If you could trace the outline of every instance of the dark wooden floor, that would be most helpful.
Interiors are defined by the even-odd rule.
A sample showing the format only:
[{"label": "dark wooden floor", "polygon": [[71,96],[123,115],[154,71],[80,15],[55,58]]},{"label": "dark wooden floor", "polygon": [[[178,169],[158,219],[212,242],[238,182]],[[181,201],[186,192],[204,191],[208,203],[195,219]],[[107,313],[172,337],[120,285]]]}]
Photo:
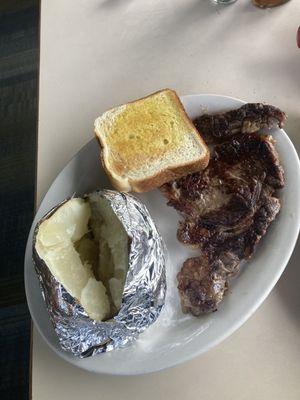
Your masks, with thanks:
[{"label": "dark wooden floor", "polygon": [[31,324],[25,298],[23,279],[23,261],[27,235],[33,218],[34,210],[36,153],[37,103],[38,49],[39,0],[2,1],[0,3],[0,189],[0,297],[0,399],[29,399],[29,376],[30,334]]}]

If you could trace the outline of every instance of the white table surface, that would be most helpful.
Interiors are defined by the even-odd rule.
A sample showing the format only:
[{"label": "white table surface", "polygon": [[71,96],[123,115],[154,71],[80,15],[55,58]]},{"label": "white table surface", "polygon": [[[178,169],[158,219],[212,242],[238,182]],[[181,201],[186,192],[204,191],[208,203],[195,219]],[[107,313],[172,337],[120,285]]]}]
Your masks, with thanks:
[{"label": "white table surface", "polygon": [[[239,0],[233,5],[216,7],[207,0],[43,0],[41,14],[41,39],[37,194],[38,204],[57,174],[66,163],[93,135],[92,129],[94,118],[109,107],[137,98],[164,87],[175,88],[179,94],[216,93],[238,97],[248,101],[264,101],[277,105],[286,111],[289,117],[286,128],[296,147],[300,150],[300,110],[299,106],[300,84],[300,51],[296,48],[295,36],[300,20],[300,2],[296,0],[276,9],[262,10],[253,7],[248,0]],[[186,364],[158,373],[136,377],[112,377],[95,375],[69,365],[52,352],[34,329],[32,356],[32,398],[36,400],[93,398],[98,399],[196,399],[247,399],[298,400],[300,396],[300,248],[299,244],[286,270],[272,293],[252,318],[232,336],[216,348]]]}]

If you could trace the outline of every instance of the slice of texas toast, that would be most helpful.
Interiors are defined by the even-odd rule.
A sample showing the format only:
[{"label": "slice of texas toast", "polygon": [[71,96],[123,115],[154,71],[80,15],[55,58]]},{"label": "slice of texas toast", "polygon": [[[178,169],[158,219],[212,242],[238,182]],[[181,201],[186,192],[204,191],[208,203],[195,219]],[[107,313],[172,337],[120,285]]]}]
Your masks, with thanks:
[{"label": "slice of texas toast", "polygon": [[112,109],[106,112],[95,121],[95,132],[101,147],[101,157],[103,165],[113,185],[120,191],[126,191],[145,192],[160,186],[166,182],[205,168],[209,160],[209,150],[198,132],[186,113],[175,91],[169,89],[165,89],[138,100]]}]

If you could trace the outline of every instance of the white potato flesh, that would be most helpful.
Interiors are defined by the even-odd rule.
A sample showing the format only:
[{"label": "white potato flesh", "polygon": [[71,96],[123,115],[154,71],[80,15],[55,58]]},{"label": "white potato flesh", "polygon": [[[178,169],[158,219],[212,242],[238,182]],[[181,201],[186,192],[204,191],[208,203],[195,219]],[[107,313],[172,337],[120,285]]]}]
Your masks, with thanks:
[{"label": "white potato flesh", "polygon": [[[36,238],[36,250],[39,256],[46,264],[52,274],[65,288],[72,296],[78,300],[90,318],[100,321],[112,315],[106,288],[114,305],[113,309],[120,310],[124,285],[128,268],[128,236],[121,222],[115,214],[107,200],[94,193],[89,195],[87,199],[74,198],[69,200],[61,206],[48,218],[40,224]],[[90,222],[93,233],[93,239],[88,235]]]},{"label": "white potato flesh", "polygon": [[117,309],[119,309],[121,305],[122,297],[124,286],[123,280],[118,279],[114,277],[109,280],[109,286],[112,299]]},{"label": "white potato flesh", "polygon": [[[93,220],[92,225],[95,235],[100,242],[99,265],[99,273],[108,284],[111,294],[112,299],[117,309],[119,309],[121,304],[123,289],[128,268],[129,259],[128,258],[128,236],[124,227],[112,209],[108,201],[104,198],[99,198],[96,192],[88,196],[92,210]],[[112,286],[110,282],[114,278],[119,278],[112,281]],[[118,280],[118,283],[114,282]]]},{"label": "white potato flesh", "polygon": [[[78,253],[74,247],[74,242],[80,239],[88,232],[88,222],[91,216],[91,210],[88,202],[78,198],[75,198],[68,201],[57,209],[53,215],[40,224],[36,238],[36,249],[39,256],[46,264],[52,274],[65,288],[73,297],[77,299],[91,318],[98,316],[102,319],[109,315],[110,309],[109,302],[103,285],[100,281],[98,285],[89,283],[91,279],[96,282],[91,266],[87,263],[83,264]],[[87,292],[89,287],[91,287],[95,296],[91,306],[91,302],[88,298]],[[94,312],[98,305],[99,313]],[[82,299],[87,307],[87,310],[82,303]],[[92,309],[92,315],[88,312]]]},{"label": "white potato flesh", "polygon": [[103,223],[101,224],[100,237],[101,239],[106,241],[111,251],[114,268],[114,271],[119,270],[123,270],[126,276],[128,268],[128,236],[122,224],[113,211],[106,200],[104,198],[102,202],[98,202],[98,206],[100,209],[103,216]]},{"label": "white potato flesh", "polygon": [[50,247],[54,245],[59,245],[70,241],[74,242],[80,239],[84,234],[88,232],[88,222],[91,215],[91,210],[88,203],[82,199],[78,198],[73,198],[68,201],[58,208],[56,212],[48,219],[45,220],[41,225],[39,229],[39,240],[41,244],[47,247]]},{"label": "white potato flesh", "polygon": [[101,281],[98,281],[94,278],[90,278],[85,286],[82,291],[81,296],[81,304],[87,313],[92,319],[100,321],[106,318],[110,310],[110,306],[105,287]]},{"label": "white potato flesh", "polygon": [[65,288],[68,292],[80,302],[81,294],[89,279],[93,274],[91,269],[88,264],[83,265],[78,254],[75,250],[73,244],[70,244],[65,247],[55,248],[47,250],[42,257],[39,252],[40,257],[44,260],[51,272],[55,277]]}]

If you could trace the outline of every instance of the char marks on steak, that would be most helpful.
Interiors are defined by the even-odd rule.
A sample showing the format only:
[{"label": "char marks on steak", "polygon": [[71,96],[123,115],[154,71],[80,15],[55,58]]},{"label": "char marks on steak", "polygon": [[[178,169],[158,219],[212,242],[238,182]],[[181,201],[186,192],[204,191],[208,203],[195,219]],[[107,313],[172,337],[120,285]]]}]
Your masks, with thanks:
[{"label": "char marks on steak", "polygon": [[228,278],[233,276],[238,272],[239,260],[233,253],[224,253],[223,258],[215,259],[210,259],[208,255],[203,253],[198,257],[190,258],[185,261],[181,270],[177,276],[182,309],[185,313],[189,312],[196,316],[216,310],[218,305],[223,298],[228,286]]},{"label": "char marks on steak", "polygon": [[195,119],[194,124],[204,138],[207,143],[214,143],[223,142],[233,135],[243,133],[251,133],[256,132],[263,128],[271,129],[273,127],[282,127],[286,119],[286,115],[278,108],[271,105],[267,105],[260,103],[248,103],[237,109],[212,115],[205,114]]},{"label": "char marks on steak", "polygon": [[168,203],[179,211],[184,218],[180,223],[177,236],[181,243],[201,249],[199,257],[187,259],[177,277],[179,293],[181,298],[182,310],[197,316],[204,313],[216,310],[228,287],[228,280],[239,271],[240,260],[251,258],[256,245],[265,233],[270,224],[275,218],[280,209],[280,202],[275,195],[275,190],[282,188],[284,184],[284,174],[271,136],[264,136],[253,133],[246,133],[232,136],[228,141],[215,146],[214,151],[208,166],[205,170],[162,185],[161,190],[168,199]]},{"label": "char marks on steak", "polygon": [[[200,228],[196,225],[190,224],[187,221],[183,222],[178,234],[180,240],[184,243],[196,243],[202,250],[200,256],[186,260],[182,268],[177,277],[182,309],[183,313],[190,313],[196,316],[216,310],[218,305],[222,300],[228,286],[229,279],[238,273],[241,259],[248,258],[253,254],[255,246],[266,232],[267,228],[276,216],[280,209],[280,203],[278,199],[274,197],[268,197],[258,209],[248,227],[244,227],[240,233],[232,236],[209,231],[204,228]],[[203,241],[198,241],[201,237]]]},{"label": "char marks on steak", "polygon": [[[277,152],[270,136],[261,136],[254,134],[246,134],[233,137],[230,141],[216,146],[215,151],[207,168],[203,171],[192,174],[172,182],[167,183],[160,188],[168,199],[168,204],[179,210],[186,219],[180,226],[178,233],[179,240],[186,244],[199,247],[204,251],[209,244],[214,243],[220,244],[220,241],[238,236],[246,230],[252,227],[254,215],[262,205],[272,201],[274,190],[284,187],[284,179],[283,170],[279,162]],[[247,258],[251,255],[247,251],[247,256],[241,256],[239,251],[239,258]]]},{"label": "char marks on steak", "polygon": [[214,258],[218,259],[225,252],[230,251],[237,255],[240,259],[249,259],[252,255],[256,245],[265,234],[269,225],[275,218],[280,209],[280,201],[275,197],[263,194],[258,203],[257,209],[252,216],[245,220],[245,223],[241,223],[233,227],[220,226],[220,227],[204,225],[200,219],[198,221],[188,220],[181,222],[177,235],[179,241],[185,244],[196,247],[209,254]]}]

